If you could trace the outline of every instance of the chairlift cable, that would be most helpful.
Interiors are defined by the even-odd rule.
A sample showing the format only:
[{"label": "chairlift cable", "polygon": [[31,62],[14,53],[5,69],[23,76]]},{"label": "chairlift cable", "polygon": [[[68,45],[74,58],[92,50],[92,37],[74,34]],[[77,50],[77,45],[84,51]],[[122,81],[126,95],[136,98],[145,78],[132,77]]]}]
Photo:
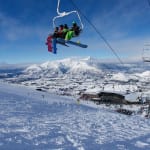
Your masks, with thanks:
[{"label": "chairlift cable", "polygon": [[80,11],[80,13],[87,21],[93,28],[100,37],[105,43],[108,47],[113,53],[121,64],[124,65],[123,61],[121,59],[117,53],[114,49],[102,34],[96,27],[88,18],[85,14],[84,16],[84,12],[83,14],[82,12],[78,7],[73,1],[74,0],[70,0],[72,4],[78,11],[79,13]]}]

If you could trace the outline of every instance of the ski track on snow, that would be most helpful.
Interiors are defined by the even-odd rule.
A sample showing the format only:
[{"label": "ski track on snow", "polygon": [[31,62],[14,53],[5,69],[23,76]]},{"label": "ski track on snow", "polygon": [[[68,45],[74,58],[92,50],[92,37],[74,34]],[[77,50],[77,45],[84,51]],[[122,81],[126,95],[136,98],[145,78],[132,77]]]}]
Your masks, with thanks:
[{"label": "ski track on snow", "polygon": [[62,97],[56,96],[46,93],[38,92],[33,90],[20,87],[10,86],[2,86],[1,84],[0,89],[0,149],[29,149],[72,150],[98,150],[102,149],[107,150],[107,149],[116,150],[142,149],[146,150],[150,149],[150,120],[143,118],[139,116],[127,116],[105,110],[107,109],[95,108],[76,103],[76,101],[69,98]]}]

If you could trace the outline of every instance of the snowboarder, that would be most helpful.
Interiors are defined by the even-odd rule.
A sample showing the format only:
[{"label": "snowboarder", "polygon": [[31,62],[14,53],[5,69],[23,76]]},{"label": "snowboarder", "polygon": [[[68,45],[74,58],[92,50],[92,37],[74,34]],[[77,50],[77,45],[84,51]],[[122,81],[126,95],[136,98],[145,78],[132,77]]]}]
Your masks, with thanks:
[{"label": "snowboarder", "polygon": [[79,35],[80,31],[80,29],[78,25],[74,22],[71,24],[73,25],[71,29],[71,30],[68,31],[65,37],[66,42],[67,41],[71,39],[71,38]]},{"label": "snowboarder", "polygon": [[69,25],[65,24],[63,30],[62,37],[64,40],[67,33],[69,30],[68,26]]},{"label": "snowboarder", "polygon": [[59,36],[59,29],[60,28],[56,27],[54,33],[53,34],[53,38],[58,38]]},{"label": "snowboarder", "polygon": [[74,32],[75,36],[78,36],[80,32],[81,31],[79,26],[78,26],[76,22],[73,21],[72,25],[73,23],[72,29]]},{"label": "snowboarder", "polygon": [[58,35],[59,33],[59,38],[62,38],[63,34],[63,31],[64,27],[65,26],[61,25],[59,27]]}]

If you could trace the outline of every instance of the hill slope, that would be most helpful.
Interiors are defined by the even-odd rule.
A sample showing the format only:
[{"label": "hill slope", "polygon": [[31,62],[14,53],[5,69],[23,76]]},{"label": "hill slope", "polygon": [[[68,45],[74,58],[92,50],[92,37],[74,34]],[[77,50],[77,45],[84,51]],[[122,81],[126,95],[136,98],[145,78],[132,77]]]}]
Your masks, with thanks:
[{"label": "hill slope", "polygon": [[1,84],[0,87],[0,132],[0,149],[46,149],[51,149],[78,150],[93,150],[106,149],[119,150],[123,149],[142,150],[140,149],[148,150],[150,147],[150,120],[137,116],[132,116],[128,117],[103,108],[96,108],[90,104],[87,106],[84,104],[77,104],[75,100],[68,98],[61,97],[46,93],[42,93],[34,90],[18,86],[13,86],[5,84]]}]

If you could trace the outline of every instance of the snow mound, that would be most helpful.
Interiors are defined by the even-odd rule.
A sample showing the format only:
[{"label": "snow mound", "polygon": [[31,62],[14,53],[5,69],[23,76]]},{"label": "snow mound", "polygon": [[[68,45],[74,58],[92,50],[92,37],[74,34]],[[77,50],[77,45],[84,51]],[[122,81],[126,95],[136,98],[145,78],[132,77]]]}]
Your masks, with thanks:
[{"label": "snow mound", "polygon": [[140,74],[138,75],[141,77],[150,77],[150,71],[146,71]]},{"label": "snow mound", "polygon": [[123,81],[127,82],[128,80],[128,78],[125,74],[121,73],[116,73],[118,74],[114,74],[111,79],[114,80],[119,81]]},{"label": "snow mound", "polygon": [[24,72],[38,72],[42,70],[42,69],[39,65],[35,64],[32,65],[26,68]]}]

